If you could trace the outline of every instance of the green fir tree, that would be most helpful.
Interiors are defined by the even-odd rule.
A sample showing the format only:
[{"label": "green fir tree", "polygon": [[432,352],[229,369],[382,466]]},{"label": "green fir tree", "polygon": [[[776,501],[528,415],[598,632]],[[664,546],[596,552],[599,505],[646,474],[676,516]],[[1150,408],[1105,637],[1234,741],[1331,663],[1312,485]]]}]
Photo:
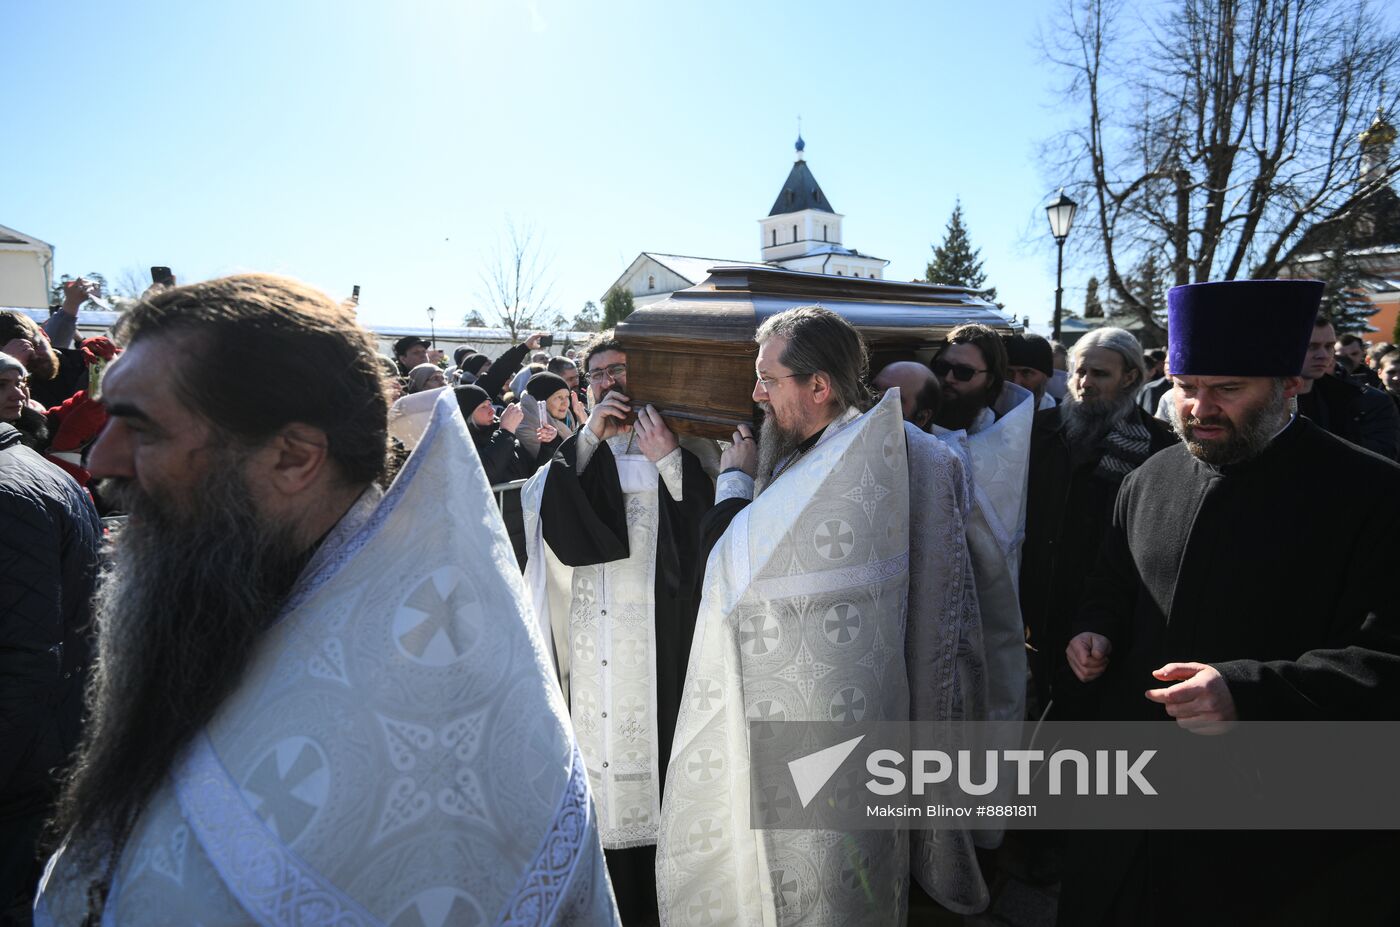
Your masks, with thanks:
[{"label": "green fir tree", "polygon": [[933,259],[927,266],[925,280],[930,283],[965,287],[984,291],[986,298],[995,302],[997,289],[985,287],[986,278],[979,249],[972,247],[968,233],[963,221],[960,199],[956,204],[946,228],[945,237],[941,245],[933,246]]},{"label": "green fir tree", "polygon": [[611,329],[628,316],[634,309],[634,301],[631,292],[614,286],[604,297],[603,314],[601,325],[601,329]]},{"label": "green fir tree", "polygon": [[1361,287],[1362,273],[1356,261],[1346,249],[1339,248],[1328,253],[1320,271],[1320,278],[1326,281],[1326,288],[1321,302],[1320,311],[1331,319],[1337,334],[1352,333],[1363,334],[1373,330],[1368,322],[1377,309],[1365,295]]},{"label": "green fir tree", "polygon": [[1104,309],[1098,293],[1100,284],[1096,276],[1091,276],[1086,285],[1084,312],[1084,319],[1104,319]]}]

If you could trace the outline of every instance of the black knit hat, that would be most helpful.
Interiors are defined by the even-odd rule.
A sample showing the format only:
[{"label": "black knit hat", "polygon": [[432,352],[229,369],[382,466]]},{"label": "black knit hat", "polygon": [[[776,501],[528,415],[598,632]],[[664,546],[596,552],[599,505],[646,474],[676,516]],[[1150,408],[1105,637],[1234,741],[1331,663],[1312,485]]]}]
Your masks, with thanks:
[{"label": "black knit hat", "polygon": [[483,354],[477,353],[467,356],[459,365],[463,371],[474,376],[478,376],[482,368],[490,362],[490,358]]},{"label": "black knit hat", "polygon": [[482,388],[471,384],[454,387],[454,393],[464,417],[470,421],[473,414],[483,403],[489,403],[490,399]]},{"label": "black knit hat", "polygon": [[1032,334],[1026,335],[1017,334],[1003,338],[1008,360],[1008,367],[1025,367],[1037,370],[1048,376],[1053,376],[1053,351],[1049,342],[1041,336]]},{"label": "black knit hat", "polygon": [[543,402],[560,390],[568,391],[570,389],[566,381],[560,376],[547,372],[540,372],[532,376],[525,386],[525,391],[539,402]]}]

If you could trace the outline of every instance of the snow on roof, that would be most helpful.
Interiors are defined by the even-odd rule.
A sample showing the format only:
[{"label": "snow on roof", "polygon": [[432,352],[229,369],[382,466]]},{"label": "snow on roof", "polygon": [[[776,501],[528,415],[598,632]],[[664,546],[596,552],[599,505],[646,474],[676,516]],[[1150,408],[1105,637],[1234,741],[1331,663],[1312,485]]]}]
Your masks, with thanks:
[{"label": "snow on roof", "polygon": [[644,255],[676,273],[693,284],[702,283],[708,276],[709,269],[718,265],[746,265],[754,262],[738,260],[709,258],[650,252],[643,252]]}]

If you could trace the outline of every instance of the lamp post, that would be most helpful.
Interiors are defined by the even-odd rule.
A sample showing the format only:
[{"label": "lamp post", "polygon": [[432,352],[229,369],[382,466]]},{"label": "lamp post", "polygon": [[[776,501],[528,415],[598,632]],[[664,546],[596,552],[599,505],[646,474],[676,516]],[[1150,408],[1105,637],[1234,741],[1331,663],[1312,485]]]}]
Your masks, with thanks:
[{"label": "lamp post", "polygon": [[436,347],[435,326],[435,307],[429,306],[426,311],[430,322],[430,328],[431,338],[434,347]]},{"label": "lamp post", "polygon": [[1061,335],[1063,245],[1071,229],[1077,203],[1065,195],[1062,187],[1057,198],[1046,207],[1052,234],[1057,244],[1057,282],[1052,330],[1052,339],[1059,342]]}]

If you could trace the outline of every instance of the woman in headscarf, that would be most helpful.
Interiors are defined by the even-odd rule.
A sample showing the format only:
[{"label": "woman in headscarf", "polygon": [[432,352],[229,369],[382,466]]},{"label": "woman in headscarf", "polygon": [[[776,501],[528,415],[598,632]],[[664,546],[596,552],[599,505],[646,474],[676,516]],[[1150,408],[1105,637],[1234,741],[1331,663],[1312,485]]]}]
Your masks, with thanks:
[{"label": "woman in headscarf", "polygon": [[582,409],[573,392],[562,377],[546,371],[537,373],[525,384],[521,404],[524,412],[526,429],[520,440],[528,453],[538,454],[542,451],[531,439],[532,430],[541,425],[550,425],[557,431],[562,441],[572,436],[583,420],[580,416]]},{"label": "woman in headscarf", "polygon": [[550,460],[564,439],[553,426],[546,425],[533,429],[530,436],[536,451],[526,450],[521,436],[525,430],[520,427],[525,417],[520,405],[509,405],[498,417],[484,390],[473,384],[455,387],[454,391],[490,484],[496,484],[529,477],[541,463]]},{"label": "woman in headscarf", "polygon": [[408,378],[407,394],[412,394],[440,388],[446,386],[446,379],[444,371],[434,364],[426,363],[415,366],[409,373]]},{"label": "woman in headscarf", "polygon": [[20,442],[33,449],[42,452],[47,448],[49,436],[45,415],[31,403],[28,388],[28,372],[24,365],[9,355],[0,352],[0,421],[16,428],[21,434]]}]

